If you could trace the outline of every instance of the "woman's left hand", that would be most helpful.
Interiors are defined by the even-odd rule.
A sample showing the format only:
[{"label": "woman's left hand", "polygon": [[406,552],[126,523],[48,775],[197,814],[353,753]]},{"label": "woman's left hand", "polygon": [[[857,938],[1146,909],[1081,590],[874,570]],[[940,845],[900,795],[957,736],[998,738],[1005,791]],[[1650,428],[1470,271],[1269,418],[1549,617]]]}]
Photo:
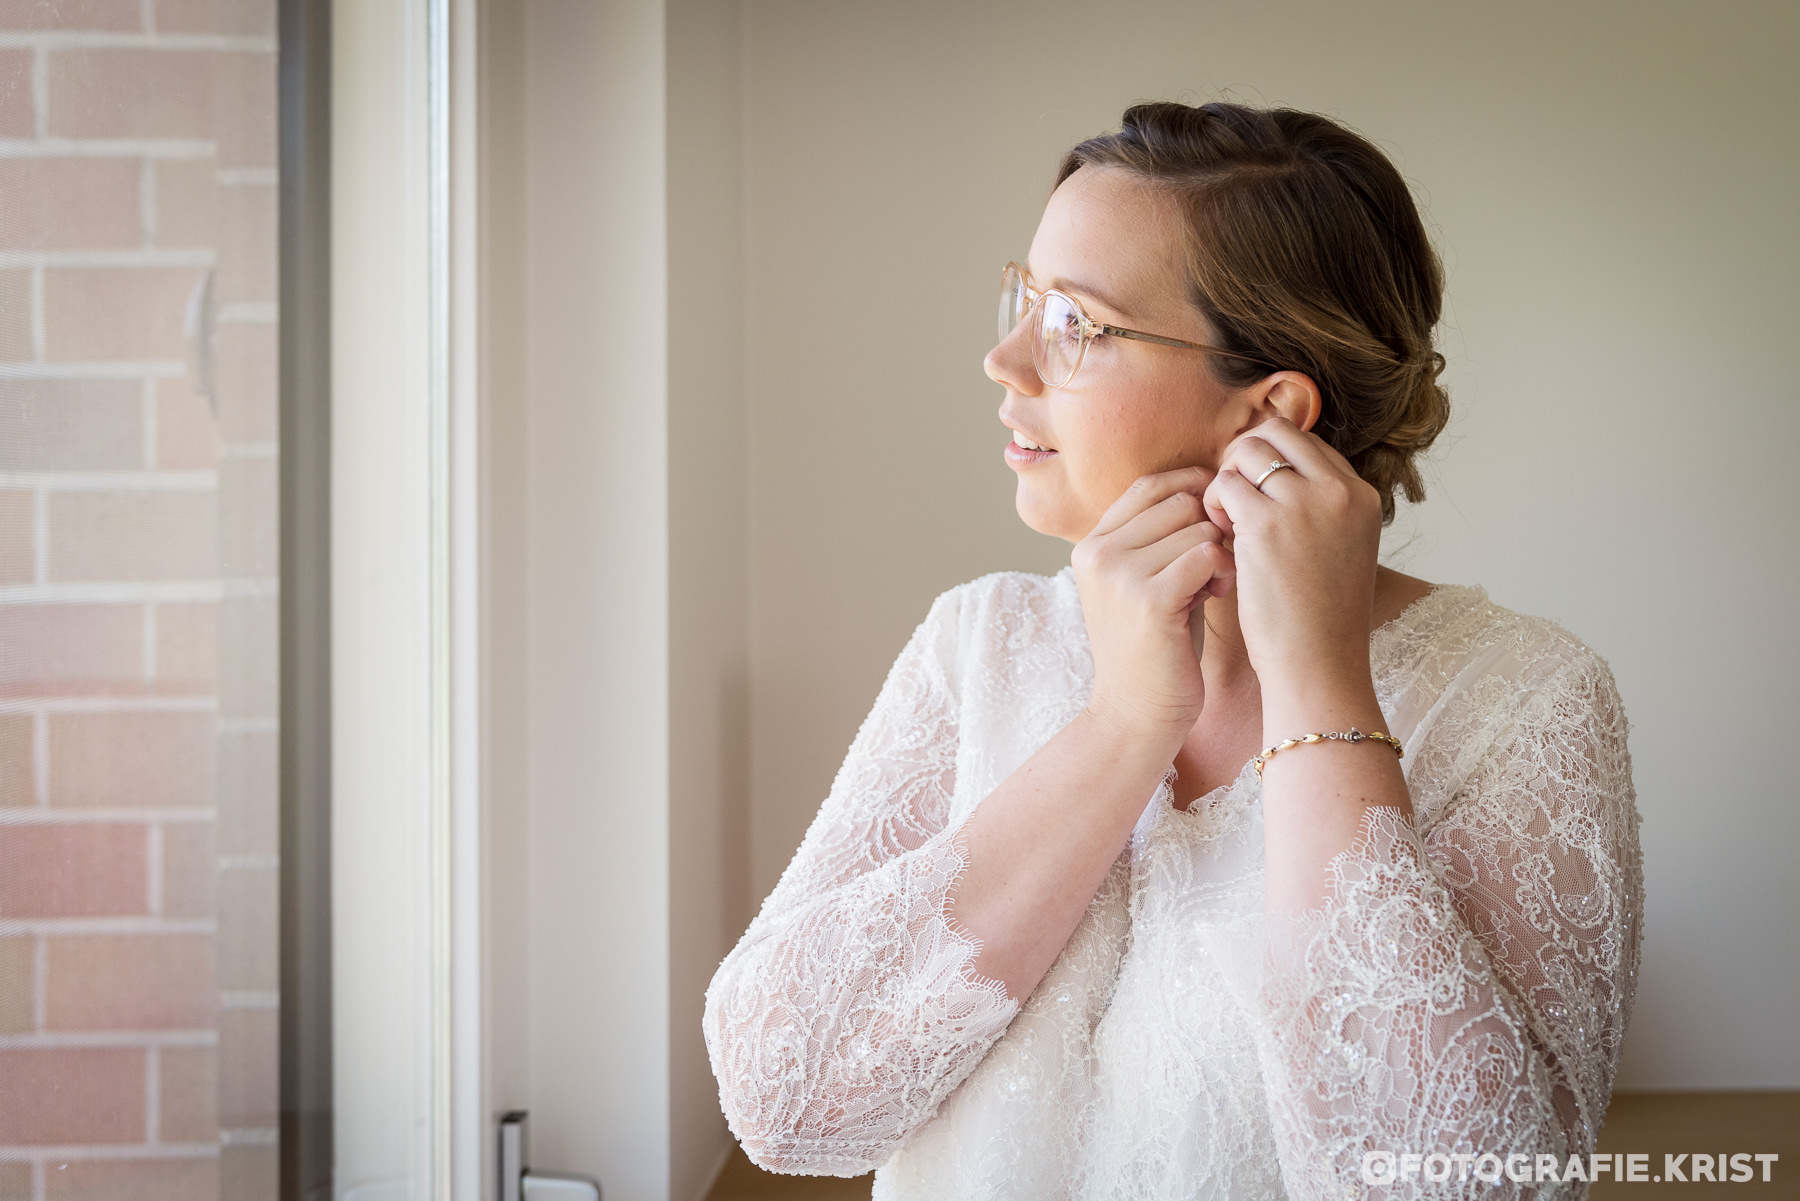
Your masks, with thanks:
[{"label": "woman's left hand", "polygon": [[[1234,540],[1238,617],[1248,656],[1267,696],[1272,688],[1303,691],[1309,682],[1368,679],[1377,562],[1382,519],[1379,492],[1359,477],[1347,460],[1318,437],[1277,416],[1240,435],[1225,450],[1218,474],[1202,495],[1209,519]],[[1253,484],[1277,459],[1292,465],[1266,476],[1260,490]]]}]

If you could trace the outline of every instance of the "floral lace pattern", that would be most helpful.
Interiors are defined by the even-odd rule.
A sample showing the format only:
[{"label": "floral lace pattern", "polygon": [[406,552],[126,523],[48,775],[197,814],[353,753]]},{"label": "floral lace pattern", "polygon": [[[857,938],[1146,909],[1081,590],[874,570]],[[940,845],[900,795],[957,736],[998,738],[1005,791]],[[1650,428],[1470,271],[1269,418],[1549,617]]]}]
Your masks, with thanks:
[{"label": "floral lace pattern", "polygon": [[1494,606],[1478,588],[1439,587],[1373,635],[1370,657],[1388,728],[1403,739],[1414,818],[1391,806],[1368,810],[1356,845],[1333,859],[1326,903],[1297,918],[1263,914],[1260,786],[1252,770],[1178,812],[1166,777],[1061,956],[1023,1004],[971,969],[980,944],[946,919],[946,901],[966,863],[959,829],[984,796],[1081,710],[1091,686],[1091,660],[1071,570],[1050,578],[999,572],[944,593],[902,651],[791,865],[708,989],[704,1031],[729,1123],[752,1159],[777,1172],[852,1175],[877,1167],[876,1198],[1100,1198],[1583,1197],[1586,1182],[1483,1182],[1469,1172],[1369,1185],[1362,1174],[1367,1152],[1567,1157],[1592,1153],[1632,1005],[1641,938],[1641,861],[1623,709],[1605,662],[1557,626]]}]

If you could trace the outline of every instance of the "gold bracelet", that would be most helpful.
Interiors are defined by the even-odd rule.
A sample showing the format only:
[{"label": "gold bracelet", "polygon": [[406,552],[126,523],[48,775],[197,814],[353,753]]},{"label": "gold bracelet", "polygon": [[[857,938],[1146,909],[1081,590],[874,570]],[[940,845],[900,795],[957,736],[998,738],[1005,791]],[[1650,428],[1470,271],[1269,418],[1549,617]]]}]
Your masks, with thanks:
[{"label": "gold bracelet", "polygon": [[1253,761],[1260,781],[1266,761],[1279,752],[1304,744],[1335,740],[1357,743],[1365,741],[1379,741],[1392,746],[1398,757],[1403,757],[1404,751],[1401,742],[1387,733],[1379,731],[1365,733],[1354,727],[1346,732],[1313,733],[1289,739],[1265,749]]}]

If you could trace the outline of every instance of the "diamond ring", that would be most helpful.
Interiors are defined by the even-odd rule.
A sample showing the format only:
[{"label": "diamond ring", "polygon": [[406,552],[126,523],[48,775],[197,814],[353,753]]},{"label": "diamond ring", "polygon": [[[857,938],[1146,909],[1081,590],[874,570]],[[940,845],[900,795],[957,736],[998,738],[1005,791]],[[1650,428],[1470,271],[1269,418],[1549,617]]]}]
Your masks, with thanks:
[{"label": "diamond ring", "polygon": [[1271,462],[1266,470],[1253,481],[1253,485],[1261,492],[1263,482],[1273,474],[1282,469],[1294,469],[1292,464],[1277,458]]}]

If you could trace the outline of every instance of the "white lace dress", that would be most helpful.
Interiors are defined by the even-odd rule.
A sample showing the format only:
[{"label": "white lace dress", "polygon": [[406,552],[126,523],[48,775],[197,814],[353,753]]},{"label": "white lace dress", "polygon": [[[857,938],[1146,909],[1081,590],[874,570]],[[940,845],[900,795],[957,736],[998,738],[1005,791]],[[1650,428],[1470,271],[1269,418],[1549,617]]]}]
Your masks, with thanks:
[{"label": "white lace dress", "polygon": [[[877,1167],[876,1199],[1076,1199],[1586,1196],[1585,1180],[1487,1183],[1500,1161],[1529,1178],[1541,1154],[1566,1162],[1593,1152],[1633,1001],[1641,937],[1641,861],[1624,714],[1606,662],[1556,625],[1496,607],[1479,588],[1439,586],[1373,635],[1370,654],[1381,707],[1401,740],[1415,819],[1388,805],[1369,809],[1358,845],[1334,859],[1332,899],[1299,920],[1264,917],[1260,787],[1253,768],[1179,812],[1166,777],[1061,956],[1022,1006],[971,968],[978,944],[945,920],[945,894],[965,862],[959,829],[984,797],[1082,709],[1091,688],[1091,656],[1071,569],[1052,577],[999,572],[941,595],[900,655],[793,861],[708,988],[704,1032],[731,1128],[753,1161],[780,1173],[856,1175]],[[1365,1152],[1463,1154],[1382,1186],[1365,1180]]]}]

